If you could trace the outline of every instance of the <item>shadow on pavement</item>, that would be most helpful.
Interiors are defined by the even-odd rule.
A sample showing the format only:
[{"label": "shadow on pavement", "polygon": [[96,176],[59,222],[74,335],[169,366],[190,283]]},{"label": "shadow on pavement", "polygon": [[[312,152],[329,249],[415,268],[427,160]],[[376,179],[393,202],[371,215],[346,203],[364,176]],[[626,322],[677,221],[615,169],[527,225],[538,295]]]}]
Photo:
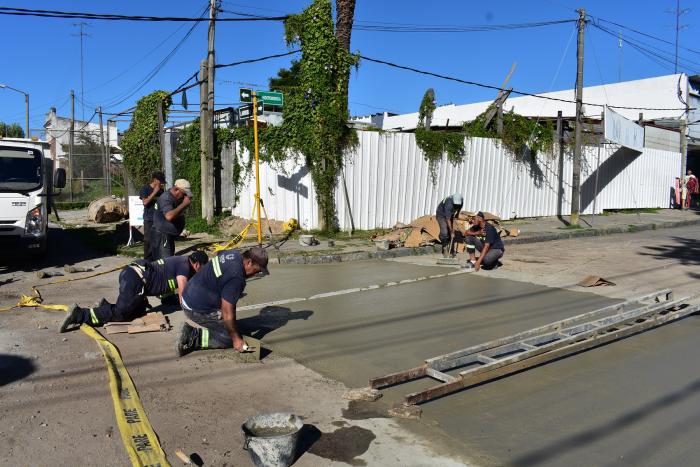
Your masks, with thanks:
[{"label": "shadow on pavement", "polygon": [[516,466],[535,466],[551,461],[571,450],[585,447],[614,434],[653,415],[657,412],[670,409],[673,405],[678,404],[700,392],[700,379],[693,381],[680,390],[670,393],[610,420],[606,423],[554,441],[544,447],[518,457],[511,462]]},{"label": "shadow on pavement", "polygon": [[0,386],[6,385],[24,378],[36,371],[36,367],[32,361],[28,358],[14,355],[0,354]]},{"label": "shadow on pavement", "polygon": [[[666,245],[660,246],[649,246],[643,247],[647,250],[639,253],[646,256],[651,256],[657,259],[671,259],[678,260],[683,265],[691,265],[693,266],[700,265],[700,245],[695,238],[674,237],[670,237]],[[690,277],[700,278],[700,274],[689,273]]]},{"label": "shadow on pavement", "polygon": [[291,308],[276,306],[268,306],[261,309],[258,315],[237,320],[237,326],[242,334],[248,335],[256,339],[260,340],[269,333],[284,326],[291,320],[301,319],[306,320],[315,313],[310,310],[291,311]]}]

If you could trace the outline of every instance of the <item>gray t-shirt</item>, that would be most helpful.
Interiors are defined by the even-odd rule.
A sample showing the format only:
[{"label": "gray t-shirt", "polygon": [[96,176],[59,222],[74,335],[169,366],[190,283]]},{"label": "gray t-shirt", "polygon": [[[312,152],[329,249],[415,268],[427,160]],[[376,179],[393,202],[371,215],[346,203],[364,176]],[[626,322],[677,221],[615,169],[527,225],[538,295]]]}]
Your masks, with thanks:
[{"label": "gray t-shirt", "polygon": [[166,213],[173,210],[181,204],[183,200],[178,200],[171,194],[170,190],[168,190],[158,197],[157,208],[154,213],[154,228],[162,233],[175,236],[180,235],[185,225],[184,213],[182,213],[172,221],[168,221],[165,217]]}]

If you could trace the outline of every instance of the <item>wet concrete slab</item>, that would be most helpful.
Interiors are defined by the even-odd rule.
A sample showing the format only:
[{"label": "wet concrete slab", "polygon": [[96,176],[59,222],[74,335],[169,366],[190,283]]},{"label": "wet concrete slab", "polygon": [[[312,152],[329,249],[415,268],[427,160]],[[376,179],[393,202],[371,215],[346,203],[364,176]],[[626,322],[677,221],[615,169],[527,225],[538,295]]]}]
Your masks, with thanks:
[{"label": "wet concrete slab", "polygon": [[357,261],[346,263],[337,263],[314,265],[280,265],[271,263],[269,266],[270,276],[250,281],[246,289],[247,296],[239,302],[241,306],[298,297],[305,298],[315,294],[366,286],[451,272],[457,270],[453,267],[435,266],[429,262],[425,265],[415,265],[386,261]]},{"label": "wet concrete slab", "polygon": [[[424,423],[432,423],[462,443],[466,454],[475,455],[495,465],[630,465],[691,465],[699,450],[692,449],[700,432],[700,377],[700,365],[695,344],[700,325],[699,318],[690,318],[679,323],[471,389],[422,405]],[[365,386],[369,378],[415,366],[428,358],[605,306],[614,301],[600,296],[469,274],[299,303],[266,311],[281,318],[265,331],[264,341],[278,353],[289,356],[324,375],[354,387]],[[430,379],[386,389],[381,404],[393,403],[411,391],[431,385]],[[244,313],[252,323],[265,323],[255,312]]]}]

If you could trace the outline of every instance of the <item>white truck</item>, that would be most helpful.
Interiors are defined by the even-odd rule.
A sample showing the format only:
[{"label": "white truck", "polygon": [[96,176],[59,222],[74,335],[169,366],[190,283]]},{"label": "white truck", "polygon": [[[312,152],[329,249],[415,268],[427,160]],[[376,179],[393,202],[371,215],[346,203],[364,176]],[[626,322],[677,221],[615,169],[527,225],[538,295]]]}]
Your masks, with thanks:
[{"label": "white truck", "polygon": [[53,188],[65,188],[66,172],[61,168],[54,170],[53,161],[49,155],[49,143],[25,138],[0,138],[0,258],[19,253],[23,250],[38,255],[45,254],[47,247],[48,217],[52,206]]}]

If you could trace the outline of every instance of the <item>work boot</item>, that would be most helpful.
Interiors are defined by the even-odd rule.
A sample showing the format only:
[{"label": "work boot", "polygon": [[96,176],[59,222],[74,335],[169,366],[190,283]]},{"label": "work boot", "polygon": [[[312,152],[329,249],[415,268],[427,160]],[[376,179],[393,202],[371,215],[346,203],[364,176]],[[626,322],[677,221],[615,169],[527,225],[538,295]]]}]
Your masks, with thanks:
[{"label": "work boot", "polygon": [[186,355],[191,352],[200,348],[200,339],[199,337],[200,333],[199,329],[192,327],[188,323],[184,323],[181,329],[177,344],[177,354],[181,357]]},{"label": "work boot", "polygon": [[108,305],[111,305],[111,303],[107,301],[103,296],[98,303],[97,301],[96,307],[95,305],[96,308]]},{"label": "work boot", "polygon": [[64,333],[68,331],[69,327],[76,325],[82,324],[81,317],[82,319],[82,310],[77,304],[73,304],[69,309],[67,315],[60,328],[60,333]]},{"label": "work boot", "polygon": [[474,264],[471,260],[467,260],[467,262],[461,267],[464,269],[471,270],[475,268]]}]

